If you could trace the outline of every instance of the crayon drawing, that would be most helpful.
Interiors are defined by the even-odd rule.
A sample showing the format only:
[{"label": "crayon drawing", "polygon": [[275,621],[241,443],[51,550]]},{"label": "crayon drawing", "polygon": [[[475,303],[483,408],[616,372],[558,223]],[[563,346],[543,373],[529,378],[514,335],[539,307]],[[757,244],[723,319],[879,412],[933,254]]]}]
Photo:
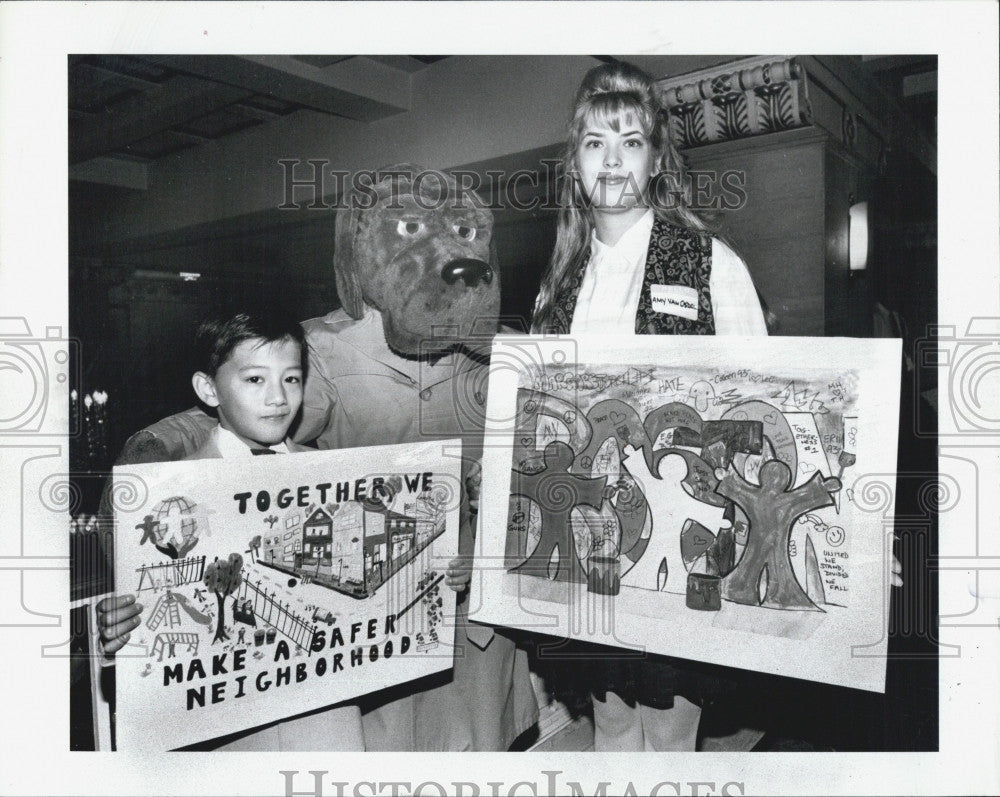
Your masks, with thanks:
[{"label": "crayon drawing", "polygon": [[169,462],[116,468],[115,478],[144,479],[146,499],[116,509],[116,590],[134,593],[143,608],[138,629],[116,660],[118,749],[150,748],[148,727],[162,729],[155,737],[163,749],[172,749],[288,717],[451,667],[455,592],[440,588],[446,566],[457,550],[459,457],[444,457],[440,443],[317,452],[237,461],[221,472],[214,461]]},{"label": "crayon drawing", "polygon": [[[621,341],[621,349],[580,337],[578,344],[585,357],[524,358],[524,367],[491,382],[491,400],[503,404],[510,458],[492,457],[488,485],[510,497],[499,513],[505,523],[489,523],[484,549],[503,555],[503,566],[483,577],[508,598],[475,618],[530,627],[539,611],[598,605],[621,626],[608,636],[566,628],[569,635],[624,647],[645,646],[654,651],[752,667],[740,651],[717,648],[706,656],[683,639],[691,634],[724,643],[727,631],[766,648],[769,637],[816,651],[847,640],[841,632],[867,618],[872,642],[879,638],[875,620],[882,603],[881,528],[855,504],[849,485],[856,475],[882,466],[886,453],[894,450],[896,426],[870,422],[894,415],[897,399],[891,345],[880,342],[853,358],[869,341],[799,340],[767,341],[773,357],[741,340]],[[632,616],[662,623],[636,622],[632,640],[620,636]],[[824,681],[825,665],[813,676]],[[859,427],[871,434],[859,442]]]}]

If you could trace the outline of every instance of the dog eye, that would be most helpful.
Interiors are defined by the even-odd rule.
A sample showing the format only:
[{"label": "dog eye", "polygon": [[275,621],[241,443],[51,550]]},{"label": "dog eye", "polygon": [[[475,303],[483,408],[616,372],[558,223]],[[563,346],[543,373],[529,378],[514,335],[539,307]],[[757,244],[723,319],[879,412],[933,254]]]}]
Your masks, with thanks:
[{"label": "dog eye", "polygon": [[471,241],[475,239],[477,232],[477,228],[463,225],[453,225],[452,230],[459,236],[467,241]]},{"label": "dog eye", "polygon": [[397,224],[397,233],[402,236],[412,236],[417,234],[423,229],[424,225],[422,222],[400,220]]}]

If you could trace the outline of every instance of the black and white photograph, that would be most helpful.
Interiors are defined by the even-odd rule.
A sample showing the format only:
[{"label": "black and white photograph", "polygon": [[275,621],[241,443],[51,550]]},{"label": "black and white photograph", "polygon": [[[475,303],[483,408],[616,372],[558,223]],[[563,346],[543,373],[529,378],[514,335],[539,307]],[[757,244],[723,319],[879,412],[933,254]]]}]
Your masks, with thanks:
[{"label": "black and white photograph", "polygon": [[5,682],[4,791],[28,794],[967,794],[996,792],[1000,586],[996,537],[1000,306],[997,242],[997,8],[989,3],[3,3],[0,69],[0,443],[8,533],[0,556]]}]

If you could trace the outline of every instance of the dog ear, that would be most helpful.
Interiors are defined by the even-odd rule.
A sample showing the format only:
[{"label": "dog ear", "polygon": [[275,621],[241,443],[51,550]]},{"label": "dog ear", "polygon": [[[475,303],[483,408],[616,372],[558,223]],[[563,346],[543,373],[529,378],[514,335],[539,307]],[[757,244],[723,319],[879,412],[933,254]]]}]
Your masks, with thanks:
[{"label": "dog ear", "polygon": [[494,227],[491,238],[488,253],[488,261],[493,273],[493,280],[500,280],[500,265],[498,256]]},{"label": "dog ear", "polygon": [[354,260],[354,243],[360,219],[360,210],[353,207],[354,204],[348,196],[346,206],[339,208],[336,215],[334,253],[333,261],[335,281],[338,296],[345,311],[354,319],[360,319],[364,316],[365,308],[363,293]]}]

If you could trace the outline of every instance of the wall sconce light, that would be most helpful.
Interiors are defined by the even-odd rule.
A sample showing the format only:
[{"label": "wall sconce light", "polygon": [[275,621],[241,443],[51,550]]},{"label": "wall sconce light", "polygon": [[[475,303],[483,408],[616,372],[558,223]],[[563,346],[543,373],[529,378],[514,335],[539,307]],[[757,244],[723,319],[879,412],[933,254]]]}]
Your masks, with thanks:
[{"label": "wall sconce light", "polygon": [[849,257],[849,267],[852,272],[866,270],[867,264],[869,247],[868,222],[868,202],[854,202],[854,197],[850,197],[848,237]]},{"label": "wall sconce light", "polygon": [[136,269],[134,273],[135,278],[141,279],[173,281],[196,282],[201,278],[202,274],[194,272],[171,272],[160,270]]}]

